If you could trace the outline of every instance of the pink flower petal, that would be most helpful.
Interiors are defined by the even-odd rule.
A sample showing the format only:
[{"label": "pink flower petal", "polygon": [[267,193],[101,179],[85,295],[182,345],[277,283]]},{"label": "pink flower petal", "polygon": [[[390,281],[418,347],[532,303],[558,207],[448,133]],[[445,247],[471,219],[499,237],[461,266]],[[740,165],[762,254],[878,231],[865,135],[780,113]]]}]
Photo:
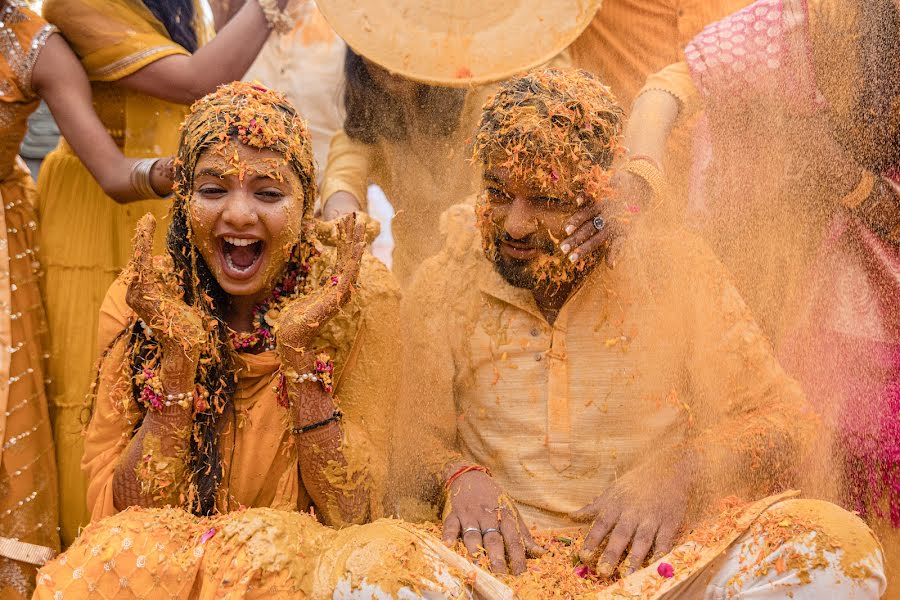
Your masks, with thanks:
[{"label": "pink flower petal", "polygon": [[215,528],[211,528],[202,535],[200,541],[201,544],[205,543],[215,535],[217,531]]},{"label": "pink flower petal", "polygon": [[574,574],[579,577],[585,579],[589,578],[596,577],[596,573],[586,565],[582,565],[574,569]]},{"label": "pink flower petal", "polygon": [[674,568],[671,564],[663,562],[658,565],[657,570],[659,575],[665,578],[670,578],[674,577]]}]

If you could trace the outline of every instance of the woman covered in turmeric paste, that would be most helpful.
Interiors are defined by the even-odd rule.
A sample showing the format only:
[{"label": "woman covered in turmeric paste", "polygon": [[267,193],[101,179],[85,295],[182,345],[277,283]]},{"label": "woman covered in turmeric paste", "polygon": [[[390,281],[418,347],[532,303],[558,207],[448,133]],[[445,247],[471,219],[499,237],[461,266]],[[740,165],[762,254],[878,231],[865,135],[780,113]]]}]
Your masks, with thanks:
[{"label": "woman covered in turmeric paste", "polygon": [[[242,77],[273,29],[290,28],[282,9],[288,0],[245,0],[230,22],[213,38],[207,0],[44,0],[42,7],[45,18],[59,29],[81,62],[91,82],[95,111],[125,157],[165,157],[175,153],[178,143],[178,124],[184,119],[190,104],[222,84]],[[49,360],[49,403],[54,413],[53,426],[59,475],[61,539],[64,545],[70,543],[89,516],[84,503],[86,484],[78,468],[83,450],[83,411],[97,357],[97,314],[107,289],[130,260],[130,239],[140,215],[150,212],[162,220],[171,206],[158,197],[159,190],[144,190],[135,203],[123,205],[118,198],[108,196],[76,154],[77,144],[64,130],[65,139],[44,161],[38,180],[41,233],[45,272],[42,281],[50,337]],[[164,235],[159,235],[157,250],[161,249]]]},{"label": "woman covered in turmeric paste", "polygon": [[397,329],[397,291],[381,263],[364,256],[364,228],[351,214],[339,222],[337,251],[322,250],[313,237],[312,209],[316,190],[310,138],[304,123],[282,95],[254,84],[232,83],[196,103],[184,125],[176,174],[176,198],[166,258],[151,257],[155,219],[149,214],[139,222],[132,263],[110,291],[102,308],[100,338],[109,343],[101,366],[93,414],[87,432],[84,466],[89,482],[89,500],[95,518],[65,554],[46,565],[38,578],[37,598],[135,597],[140,598],[209,598],[223,594],[244,598],[457,597],[467,592],[461,573],[481,573],[489,586],[494,580],[430,537],[394,520],[344,527],[377,517],[386,447],[385,428],[396,373],[388,346]]},{"label": "woman covered in turmeric paste", "polygon": [[254,506],[316,511],[329,525],[361,522],[376,514],[384,465],[385,423],[396,373],[387,345],[396,320],[397,291],[389,275],[376,260],[363,256],[362,226],[351,216],[341,223],[337,253],[318,247],[311,218],[316,188],[309,135],[304,123],[283,96],[259,86],[234,82],[195,104],[183,127],[176,178],[176,197],[166,257],[151,258],[155,219],[148,215],[139,222],[132,264],[112,286],[101,309],[99,337],[106,350],[101,363],[82,465],[88,480],[88,504],[95,520],[132,506],[178,506],[202,515]]}]

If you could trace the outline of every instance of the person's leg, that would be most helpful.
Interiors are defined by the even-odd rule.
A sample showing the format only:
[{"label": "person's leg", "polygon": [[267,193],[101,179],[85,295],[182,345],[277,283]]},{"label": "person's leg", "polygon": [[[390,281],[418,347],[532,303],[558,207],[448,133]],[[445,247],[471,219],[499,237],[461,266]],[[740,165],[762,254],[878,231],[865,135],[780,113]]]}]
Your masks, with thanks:
[{"label": "person's leg", "polygon": [[795,600],[818,600],[826,598],[857,599],[876,599],[881,597],[886,588],[883,551],[873,533],[858,517],[830,503],[813,500],[790,500],[775,505],[760,516],[748,532],[737,541],[723,558],[706,590],[705,600],[732,598],[761,600],[791,598]]}]

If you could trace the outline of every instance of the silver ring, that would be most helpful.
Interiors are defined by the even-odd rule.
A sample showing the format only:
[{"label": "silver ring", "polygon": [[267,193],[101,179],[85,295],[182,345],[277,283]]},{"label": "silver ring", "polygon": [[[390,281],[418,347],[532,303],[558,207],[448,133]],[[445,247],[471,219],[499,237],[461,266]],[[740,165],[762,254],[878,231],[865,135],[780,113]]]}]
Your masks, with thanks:
[{"label": "silver ring", "polygon": [[483,537],[490,533],[500,533],[500,530],[497,528],[487,528],[481,531]]},{"label": "silver ring", "polygon": [[593,226],[598,232],[603,230],[605,226],[605,220],[602,216],[598,215],[593,218],[592,223]]},{"label": "silver ring", "polygon": [[479,528],[475,527],[468,527],[464,529],[463,530],[462,535],[464,536],[469,533],[477,533],[481,534],[481,530]]}]

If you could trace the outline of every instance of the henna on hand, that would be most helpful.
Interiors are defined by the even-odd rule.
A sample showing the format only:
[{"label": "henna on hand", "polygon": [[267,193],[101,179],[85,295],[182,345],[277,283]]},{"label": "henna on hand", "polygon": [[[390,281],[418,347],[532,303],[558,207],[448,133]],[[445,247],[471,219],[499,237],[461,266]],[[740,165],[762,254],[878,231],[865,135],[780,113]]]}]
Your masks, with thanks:
[{"label": "henna on hand", "polygon": [[302,373],[308,359],[308,353],[320,329],[349,301],[359,273],[362,256],[365,248],[365,225],[357,221],[355,214],[349,214],[338,223],[339,237],[336,262],[333,274],[325,285],[308,295],[293,300],[281,311],[276,329],[277,350],[286,372]]},{"label": "henna on hand", "polygon": [[138,223],[134,241],[134,254],[128,268],[130,276],[126,296],[126,302],[152,331],[161,348],[163,371],[179,380],[179,385],[183,385],[185,380],[192,382],[206,336],[203,319],[198,309],[187,305],[177,293],[164,283],[161,274],[153,267],[152,244],[157,222],[152,214],[146,214]]},{"label": "henna on hand", "polygon": [[123,510],[131,506],[146,507],[181,506],[189,479],[186,475],[192,423],[191,412],[176,406],[161,412],[149,412],[123,454],[113,476],[113,503],[116,509]]}]

